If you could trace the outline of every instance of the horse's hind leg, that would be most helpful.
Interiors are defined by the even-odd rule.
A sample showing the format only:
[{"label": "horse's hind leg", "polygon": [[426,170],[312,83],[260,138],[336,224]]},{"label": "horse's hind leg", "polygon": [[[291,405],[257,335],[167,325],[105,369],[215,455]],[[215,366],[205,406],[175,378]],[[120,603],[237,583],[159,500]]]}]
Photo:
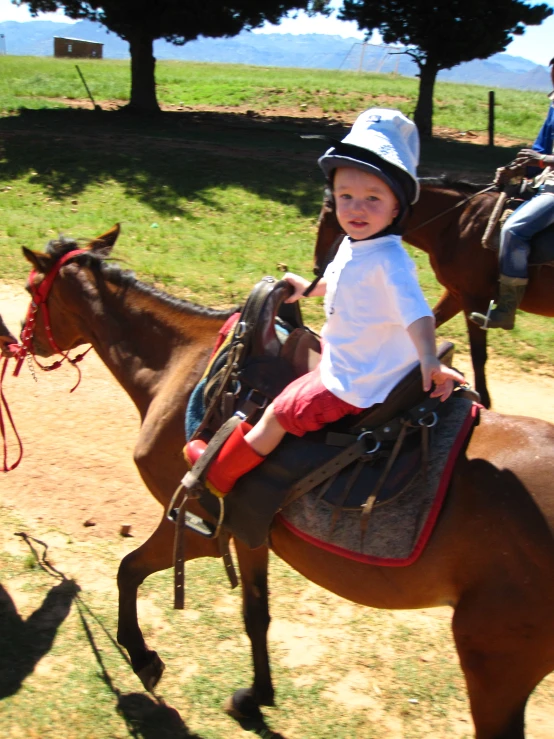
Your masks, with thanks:
[{"label": "horse's hind leg", "polygon": [[268,550],[265,546],[254,550],[248,548],[239,541],[235,541],[237,556],[241,577],[243,600],[243,615],[246,631],[251,643],[254,673],[254,681],[250,688],[237,690],[226,704],[227,712],[237,718],[254,718],[259,716],[259,705],[274,706],[274,691],[271,678],[267,641],[267,633],[270,621],[268,598]]},{"label": "horse's hind leg", "polygon": [[[146,689],[151,691],[159,681],[164,671],[164,664],[155,651],[148,648],[138,623],[137,606],[138,587],[150,574],[173,567],[173,553],[175,526],[164,515],[158,527],[146,542],[122,559],[118,572],[117,581],[119,590],[118,641],[128,652],[134,672],[138,675]],[[203,539],[201,536],[187,532],[185,545],[186,559],[190,560],[202,556],[219,556],[219,552],[212,540]]]},{"label": "horse's hind leg", "polygon": [[466,595],[456,608],[452,626],[461,665],[466,681],[477,739],[524,739],[525,708],[531,692],[554,667],[553,637],[548,631],[553,619],[546,619],[544,604],[536,598],[526,602],[527,593],[519,592],[507,597],[510,587],[507,583],[489,585],[485,593]]}]

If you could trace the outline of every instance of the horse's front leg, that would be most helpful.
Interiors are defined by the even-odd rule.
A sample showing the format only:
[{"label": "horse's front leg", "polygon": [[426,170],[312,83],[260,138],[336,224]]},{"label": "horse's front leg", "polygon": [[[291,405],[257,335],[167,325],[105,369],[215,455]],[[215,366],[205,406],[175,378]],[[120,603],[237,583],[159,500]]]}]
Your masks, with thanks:
[{"label": "horse's front leg", "polygon": [[[128,652],[133,669],[147,690],[152,691],[161,678],[165,667],[163,662],[155,651],[148,648],[138,623],[137,606],[138,588],[149,575],[173,567],[175,525],[164,515],[158,527],[146,542],[123,558],[118,571],[117,580],[119,592],[119,604],[117,640]],[[190,560],[204,556],[219,556],[219,551],[214,541],[205,539],[193,532],[185,531],[185,547],[186,559]]]},{"label": "horse's front leg", "polygon": [[468,319],[468,314],[470,311],[465,311],[465,315],[469,338],[471,357],[475,381],[475,389],[480,394],[481,402],[485,408],[491,408],[491,401],[487,385],[485,371],[485,367],[487,360],[487,332]]},{"label": "horse's front leg", "polygon": [[462,305],[460,299],[455,297],[447,288],[433,309],[437,328],[448,321],[456,315],[462,310]]},{"label": "horse's front leg", "polygon": [[254,672],[254,680],[251,687],[237,690],[227,702],[226,707],[227,712],[236,718],[256,718],[260,715],[259,705],[274,706],[274,689],[272,683],[267,642],[267,634],[270,622],[268,595],[268,560],[269,550],[265,547],[251,550],[239,541],[234,540],[241,577],[243,601],[243,615],[246,631],[251,643]]}]

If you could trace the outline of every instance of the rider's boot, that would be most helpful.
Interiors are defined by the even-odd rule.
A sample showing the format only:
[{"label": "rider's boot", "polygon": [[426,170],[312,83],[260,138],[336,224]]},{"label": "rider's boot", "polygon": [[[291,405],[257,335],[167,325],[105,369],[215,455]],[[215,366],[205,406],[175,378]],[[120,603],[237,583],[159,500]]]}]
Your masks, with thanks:
[{"label": "rider's boot", "polygon": [[528,281],[526,278],[517,278],[500,275],[499,296],[496,302],[496,307],[492,310],[488,316],[484,314],[473,312],[469,315],[469,319],[484,329],[491,328],[500,328],[506,330],[514,329],[516,312],[523,298]]},{"label": "rider's boot", "polygon": [[[239,478],[260,464],[265,457],[257,453],[244,438],[246,433],[253,427],[244,421],[235,428],[222,447],[208,469],[205,482],[206,487],[214,494],[219,497],[223,497],[230,492]],[[191,468],[205,450],[207,446],[206,442],[199,438],[187,443],[184,449],[185,458]]]}]

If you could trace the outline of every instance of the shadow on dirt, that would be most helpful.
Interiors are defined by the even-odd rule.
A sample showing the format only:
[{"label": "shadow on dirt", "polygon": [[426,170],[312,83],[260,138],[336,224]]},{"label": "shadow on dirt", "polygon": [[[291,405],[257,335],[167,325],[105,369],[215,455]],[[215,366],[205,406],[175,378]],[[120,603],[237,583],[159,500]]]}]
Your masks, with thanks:
[{"label": "shadow on dirt", "polygon": [[67,617],[74,599],[79,591],[78,585],[70,580],[65,580],[51,588],[41,605],[25,620],[20,616],[10,595],[0,583],[0,699],[14,695],[19,689],[27,676],[32,673],[38,663],[51,649],[59,627]]},{"label": "shadow on dirt", "polygon": [[181,718],[177,710],[159,700],[154,699],[147,695],[139,693],[132,693],[119,696],[117,710],[124,718],[132,736],[144,739],[202,739],[201,735],[191,732]]}]

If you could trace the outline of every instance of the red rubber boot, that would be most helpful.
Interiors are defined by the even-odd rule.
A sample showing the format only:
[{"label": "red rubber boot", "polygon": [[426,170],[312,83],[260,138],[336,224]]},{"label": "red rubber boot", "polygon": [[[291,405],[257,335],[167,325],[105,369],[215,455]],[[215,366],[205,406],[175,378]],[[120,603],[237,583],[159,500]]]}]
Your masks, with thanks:
[{"label": "red rubber boot", "polygon": [[[206,475],[206,485],[211,492],[219,497],[223,497],[232,489],[239,478],[257,466],[264,460],[263,456],[258,454],[243,437],[253,426],[243,421],[233,431],[222,447],[217,456],[211,464]],[[207,447],[206,442],[200,439],[196,439],[186,444],[184,451],[186,461],[192,467],[197,460]]]}]

